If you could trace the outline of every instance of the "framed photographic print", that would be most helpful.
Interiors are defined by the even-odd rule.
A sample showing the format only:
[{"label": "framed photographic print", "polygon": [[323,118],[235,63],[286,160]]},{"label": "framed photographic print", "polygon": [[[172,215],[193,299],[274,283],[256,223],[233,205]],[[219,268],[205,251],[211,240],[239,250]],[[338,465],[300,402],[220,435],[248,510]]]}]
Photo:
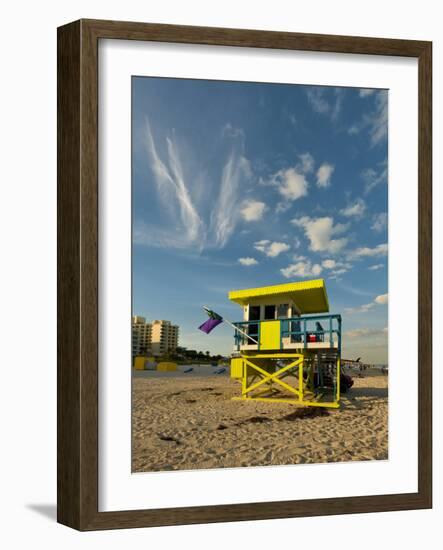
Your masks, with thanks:
[{"label": "framed photographic print", "polygon": [[58,521],[74,528],[88,530],[428,508],[432,506],[431,327],[431,207],[432,201],[431,42],[87,20],[80,20],[58,29]]}]

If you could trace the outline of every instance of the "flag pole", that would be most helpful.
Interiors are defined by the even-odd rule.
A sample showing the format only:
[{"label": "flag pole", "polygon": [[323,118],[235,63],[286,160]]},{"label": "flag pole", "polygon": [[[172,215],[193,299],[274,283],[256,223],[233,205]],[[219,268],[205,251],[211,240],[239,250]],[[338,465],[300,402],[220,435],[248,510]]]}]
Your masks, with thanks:
[{"label": "flag pole", "polygon": [[258,341],[253,338],[246,333],[246,332],[241,329],[240,329],[231,322],[223,318],[223,321],[231,326],[237,331],[244,335],[245,336],[250,340],[252,340],[255,344],[259,345]]},{"label": "flag pole", "polygon": [[[224,318],[222,318],[223,322],[227,323],[237,331],[244,335],[247,339],[251,340],[256,344],[259,346],[259,342],[247,334],[246,332],[239,328],[230,321]],[[207,306],[203,306],[203,308],[206,312],[211,311]]]}]

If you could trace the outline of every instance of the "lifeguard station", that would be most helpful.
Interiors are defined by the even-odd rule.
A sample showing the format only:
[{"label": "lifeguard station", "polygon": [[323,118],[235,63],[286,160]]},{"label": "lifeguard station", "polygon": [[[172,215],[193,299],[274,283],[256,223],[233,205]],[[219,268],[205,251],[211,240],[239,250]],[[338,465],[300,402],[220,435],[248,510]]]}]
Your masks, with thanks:
[{"label": "lifeguard station", "polygon": [[234,335],[235,343],[233,356],[231,360],[231,377],[241,381],[242,395],[233,399],[287,402],[307,406],[339,408],[340,395],[341,315],[329,313],[329,305],[324,279],[320,279],[240,290],[229,291],[229,299],[240,305],[243,311],[243,321],[233,323],[238,329]]}]

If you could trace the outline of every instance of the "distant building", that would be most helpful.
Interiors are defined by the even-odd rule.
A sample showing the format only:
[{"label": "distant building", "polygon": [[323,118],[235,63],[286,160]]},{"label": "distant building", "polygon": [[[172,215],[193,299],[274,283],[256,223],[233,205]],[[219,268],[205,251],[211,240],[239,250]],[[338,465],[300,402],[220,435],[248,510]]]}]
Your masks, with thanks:
[{"label": "distant building", "polygon": [[179,332],[179,327],[176,325],[172,325],[170,321],[164,320],[155,320],[152,324],[152,353],[155,355],[161,355],[168,352],[175,352],[178,346]]},{"label": "distant building", "polygon": [[137,316],[133,316],[132,321],[132,356],[134,357],[139,355],[151,353],[152,351],[152,324],[146,321],[145,317]]},{"label": "distant building", "polygon": [[133,316],[132,321],[132,356],[135,357],[139,355],[151,354],[156,355],[162,355],[169,352],[175,352],[178,346],[179,332],[179,327],[166,320],[156,320],[152,323],[146,321],[145,317],[137,316]]}]

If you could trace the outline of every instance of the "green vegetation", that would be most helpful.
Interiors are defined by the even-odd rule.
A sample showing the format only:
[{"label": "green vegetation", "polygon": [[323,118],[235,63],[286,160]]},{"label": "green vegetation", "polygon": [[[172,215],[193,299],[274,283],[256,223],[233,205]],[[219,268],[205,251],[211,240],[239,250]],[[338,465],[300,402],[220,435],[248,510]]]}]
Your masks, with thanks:
[{"label": "green vegetation", "polygon": [[205,351],[189,350],[184,347],[179,347],[173,352],[169,352],[157,358],[158,361],[172,361],[178,364],[187,364],[191,363],[208,364],[213,364],[218,365],[220,361],[224,360],[228,363],[228,359],[219,354],[215,355],[211,355],[210,351]]}]

